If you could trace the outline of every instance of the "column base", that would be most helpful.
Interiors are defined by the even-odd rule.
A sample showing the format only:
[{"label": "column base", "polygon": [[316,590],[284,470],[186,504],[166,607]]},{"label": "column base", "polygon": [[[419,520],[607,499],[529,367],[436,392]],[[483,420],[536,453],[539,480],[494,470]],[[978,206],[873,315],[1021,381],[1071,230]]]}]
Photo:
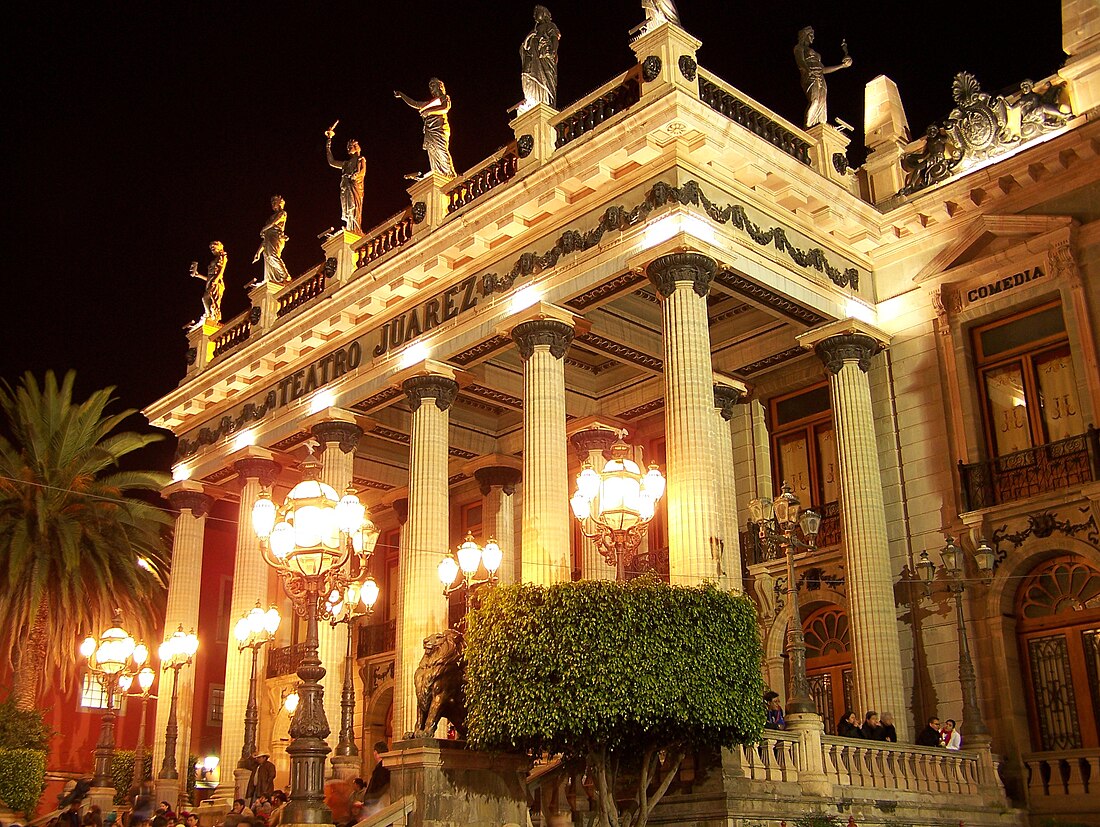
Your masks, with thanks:
[{"label": "column base", "polygon": [[179,811],[178,807],[181,785],[180,779],[160,779],[158,778],[155,783],[155,802],[167,801],[173,805],[175,812]]},{"label": "column base", "polygon": [[92,787],[89,791],[84,804],[85,809],[93,805],[99,806],[102,812],[106,813],[114,809],[114,798],[117,791],[112,787]]},{"label": "column base", "polygon": [[330,758],[332,769],[333,777],[342,780],[352,780],[362,775],[362,759],[358,756],[345,756],[337,755]]},{"label": "column base", "polygon": [[523,782],[531,761],[525,756],[502,753],[488,753],[466,749],[463,742],[424,738],[395,742],[392,751],[382,756],[383,765],[391,771],[391,801],[398,801],[407,796],[416,797],[416,811],[409,815],[408,827],[449,827],[456,824],[478,825],[489,824],[527,824],[527,800]]}]

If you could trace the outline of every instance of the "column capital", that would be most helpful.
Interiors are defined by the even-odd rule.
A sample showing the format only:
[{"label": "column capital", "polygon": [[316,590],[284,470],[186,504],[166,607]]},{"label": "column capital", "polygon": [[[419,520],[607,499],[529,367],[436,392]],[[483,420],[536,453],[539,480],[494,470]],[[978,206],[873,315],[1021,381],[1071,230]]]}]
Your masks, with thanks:
[{"label": "column capital", "polygon": [[859,320],[849,318],[814,328],[798,336],[797,340],[803,348],[815,350],[828,372],[836,376],[846,362],[856,362],[864,373],[869,369],[871,359],[888,346],[890,337],[881,330]]},{"label": "column capital", "polygon": [[405,393],[411,408],[414,412],[420,409],[424,399],[433,399],[437,408],[441,411],[447,411],[455,400],[458,390],[458,382],[453,378],[438,374],[423,374],[405,379],[401,384],[401,388]]},{"label": "column capital", "polygon": [[354,422],[341,419],[329,419],[314,423],[310,427],[311,434],[320,442],[323,447],[329,444],[337,444],[340,451],[345,454],[353,453],[356,449],[363,434],[363,429]]},{"label": "column capital", "polygon": [[588,461],[591,453],[598,450],[606,460],[610,458],[610,448],[618,441],[621,431],[596,424],[591,427],[574,432],[568,437],[581,463]]},{"label": "column capital", "polygon": [[727,421],[731,421],[734,406],[747,400],[747,394],[744,389],[732,385],[716,382],[713,387],[714,401],[714,406],[720,413],[723,419]]},{"label": "column capital", "polygon": [[512,329],[511,336],[518,348],[522,359],[526,361],[531,358],[537,346],[547,345],[552,356],[557,359],[562,359],[574,337],[573,327],[557,319],[545,318],[523,322]]},{"label": "column capital", "polygon": [[172,508],[178,511],[189,510],[194,518],[199,518],[205,516],[210,512],[215,498],[206,493],[205,488],[201,484],[189,481],[179,481],[173,483],[162,490],[162,494],[169,502]]},{"label": "column capital", "polygon": [[708,296],[711,283],[717,272],[718,265],[714,259],[700,253],[692,252],[679,252],[663,255],[646,265],[646,274],[660,295],[665,298],[669,297],[679,284],[690,284],[695,293],[702,297]]},{"label": "column capital", "polygon": [[506,495],[513,495],[516,487],[520,481],[523,472],[518,468],[506,465],[493,465],[478,468],[473,471],[473,476],[478,483],[482,496],[487,496],[493,487],[499,487]]},{"label": "column capital", "polygon": [[258,479],[263,487],[270,487],[274,484],[281,467],[274,459],[271,451],[253,446],[249,446],[238,452],[233,462],[233,466],[241,480],[252,479]]}]

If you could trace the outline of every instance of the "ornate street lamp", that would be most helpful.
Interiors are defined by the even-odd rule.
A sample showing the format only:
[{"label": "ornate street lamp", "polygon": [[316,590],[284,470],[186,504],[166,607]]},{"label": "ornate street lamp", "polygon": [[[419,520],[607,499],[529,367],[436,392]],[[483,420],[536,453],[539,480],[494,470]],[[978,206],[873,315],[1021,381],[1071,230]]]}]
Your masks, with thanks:
[{"label": "ornate street lamp", "polygon": [[179,776],[177,769],[177,747],[178,731],[177,714],[178,682],[180,669],[192,663],[198,647],[198,641],[194,632],[185,633],[181,624],[160,646],[159,655],[163,670],[172,670],[173,676],[169,712],[165,735],[165,751],[158,780],[177,780]]},{"label": "ornate street lamp", "polygon": [[239,769],[251,770],[253,766],[253,758],[257,749],[258,710],[257,701],[257,665],[258,651],[273,640],[281,621],[281,616],[276,607],[272,606],[265,613],[258,600],[256,606],[239,619],[234,628],[234,635],[238,642],[238,651],[250,649],[252,657],[248,700],[245,713],[244,742],[240,759],[237,765]]},{"label": "ornate street lamp", "polygon": [[288,494],[283,504],[277,508],[267,492],[262,493],[253,508],[253,524],[264,560],[279,574],[297,613],[307,618],[304,654],[298,668],[300,705],[293,717],[289,731],[292,740],[286,749],[291,758],[291,796],[283,817],[285,823],[331,823],[332,816],[324,802],[324,762],[330,750],[324,739],[330,731],[323,704],[323,688],[320,683],[326,672],[318,656],[318,619],[331,617],[329,598],[334,592],[341,594],[364,572],[377,532],[352,488],[341,499],[333,488],[320,480],[321,467],[310,444],[308,457],[302,463],[303,478]]},{"label": "ornate street lamp", "polygon": [[[140,690],[141,706],[138,740],[135,752],[132,786],[136,796],[140,795],[142,785],[145,780],[144,762],[145,752],[145,733],[148,701],[150,697],[150,692],[155,679],[155,672],[151,667],[145,666],[136,674]],[[130,686],[125,686],[123,691],[129,691]],[[132,684],[130,679],[125,682]]]},{"label": "ornate street lamp", "polygon": [[[450,553],[441,560],[437,568],[439,578],[444,587],[443,594],[447,597],[461,590],[464,590],[465,608],[462,623],[464,625],[472,604],[473,599],[482,587],[495,585],[498,581],[497,572],[502,561],[503,552],[492,537],[484,547],[478,546],[471,532],[467,532],[463,542],[454,554]],[[483,566],[487,574],[485,578],[478,578],[477,574]]]},{"label": "ornate street lamp", "polygon": [[110,771],[110,763],[114,752],[116,712],[114,708],[116,691],[131,685],[133,677],[148,660],[149,652],[144,643],[139,643],[122,627],[121,612],[116,608],[110,627],[97,638],[90,636],[83,641],[79,649],[80,653],[86,660],[88,669],[102,687],[106,700],[106,708],[102,718],[100,735],[94,753],[94,773],[92,783],[93,789],[113,786]]},{"label": "ornate street lamp", "polygon": [[339,740],[335,750],[335,757],[358,757],[359,753],[355,740],[354,728],[355,695],[354,682],[355,660],[353,650],[353,622],[372,613],[380,593],[380,589],[373,576],[367,575],[362,581],[354,580],[346,586],[344,592],[333,591],[326,600],[326,609],[333,627],[342,623],[347,626],[347,644],[341,700],[341,723]]},{"label": "ornate street lamp", "polygon": [[655,509],[665,490],[665,478],[656,465],[651,465],[644,475],[636,462],[629,458],[633,450],[620,438],[610,449],[611,457],[598,474],[587,461],[577,476],[577,488],[569,503],[585,537],[594,541],[603,557],[617,569],[617,578],[623,581],[627,570],[633,563],[646,530],[655,513]]},{"label": "ornate street lamp", "polygon": [[[796,549],[815,550],[822,517],[812,510],[801,511],[801,505],[788,484],[784,481],[781,494],[772,501],[755,499],[749,503],[752,521],[758,525],[761,542],[774,548],[781,546],[785,549],[787,566],[787,595],[790,608],[787,638],[787,651],[790,668],[787,707],[787,714],[817,713],[816,705],[810,693],[806,672],[806,652],[795,573],[794,554]],[[795,533],[797,526],[806,540],[801,540]]]},{"label": "ornate street lamp", "polygon": [[[971,655],[964,617],[962,595],[965,590],[964,571],[966,554],[955,543],[953,537],[947,535],[945,547],[940,551],[941,563],[939,570],[944,576],[955,602],[957,634],[959,643],[959,677],[962,694],[962,715],[968,731],[967,743],[975,747],[988,744],[990,737],[981,714],[977,699],[976,672]],[[975,564],[984,581],[991,575],[994,567],[994,553],[983,537],[974,554]],[[931,587],[937,575],[937,567],[924,549],[916,566],[919,578],[924,582],[926,594],[931,594]]]}]

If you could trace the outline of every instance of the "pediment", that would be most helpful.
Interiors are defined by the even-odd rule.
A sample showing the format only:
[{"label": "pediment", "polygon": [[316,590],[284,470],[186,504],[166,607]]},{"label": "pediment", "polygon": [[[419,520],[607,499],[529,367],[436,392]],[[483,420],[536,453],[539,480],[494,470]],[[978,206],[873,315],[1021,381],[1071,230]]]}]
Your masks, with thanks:
[{"label": "pediment", "polygon": [[929,261],[914,277],[914,282],[920,283],[949,271],[989,258],[1029,240],[1070,226],[1073,220],[1070,216],[1033,215],[983,215],[977,217],[958,234],[957,238]]}]

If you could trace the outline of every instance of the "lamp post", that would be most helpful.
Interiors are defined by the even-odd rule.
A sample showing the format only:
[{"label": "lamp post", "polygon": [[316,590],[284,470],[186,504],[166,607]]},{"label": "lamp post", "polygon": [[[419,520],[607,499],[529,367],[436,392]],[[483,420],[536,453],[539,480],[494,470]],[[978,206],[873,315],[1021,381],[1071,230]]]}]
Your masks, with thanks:
[{"label": "lamp post", "polygon": [[[503,554],[498,544],[491,537],[484,547],[478,546],[471,532],[468,532],[455,553],[446,555],[440,562],[437,568],[439,578],[444,587],[443,594],[447,597],[461,590],[464,590],[465,610],[462,622],[463,628],[472,604],[473,597],[481,587],[495,585],[498,580],[496,573],[501,563]],[[483,566],[487,574],[485,578],[478,578],[477,573]]]},{"label": "lamp post", "polygon": [[[324,691],[320,682],[326,673],[318,654],[318,619],[330,617],[331,595],[340,595],[364,571],[378,531],[366,517],[365,509],[352,488],[341,499],[333,488],[320,480],[321,465],[314,455],[312,445],[307,445],[309,452],[301,467],[303,478],[289,493],[281,506],[276,506],[267,492],[262,493],[253,506],[253,524],[265,562],[278,573],[297,613],[307,620],[304,654],[298,668],[300,705],[293,716],[289,732],[292,740],[286,749],[291,759],[291,796],[282,819],[289,824],[329,824],[333,817],[324,802],[324,764],[329,748],[324,739],[330,732],[323,704]],[[353,568],[348,563],[354,559],[358,565]]]},{"label": "lamp post", "polygon": [[93,788],[107,788],[113,786],[110,773],[110,763],[114,753],[116,712],[114,708],[116,692],[122,688],[122,682],[128,688],[135,676],[148,659],[149,653],[144,643],[139,643],[122,627],[121,612],[116,608],[110,627],[97,638],[90,636],[83,641],[79,650],[87,662],[87,668],[100,684],[106,698],[106,708],[102,718],[100,734],[94,752]]},{"label": "lamp post", "polygon": [[[796,549],[816,550],[815,538],[820,528],[821,516],[811,510],[801,511],[801,505],[788,484],[784,481],[781,494],[772,501],[755,499],[749,503],[753,521],[758,525],[760,539],[767,545],[785,547],[787,567],[787,596],[790,607],[787,637],[787,651],[790,668],[787,707],[787,714],[817,714],[817,707],[810,693],[806,670],[806,649],[800,612],[798,591],[795,575],[794,553]],[[807,540],[801,541],[795,533],[797,526]]]},{"label": "lamp post", "polygon": [[[964,573],[966,555],[955,543],[953,537],[948,536],[944,547],[941,551],[941,571],[954,598],[959,654],[959,677],[962,694],[962,716],[967,729],[966,744],[972,747],[980,747],[990,744],[990,735],[982,717],[977,698],[977,680],[964,619],[962,596],[965,590]],[[994,553],[983,538],[974,554],[975,564],[983,579],[992,574],[994,563]],[[931,594],[931,586],[937,575],[937,567],[924,549],[916,566],[918,575],[925,585],[926,594]]]},{"label": "lamp post", "polygon": [[586,461],[576,479],[577,488],[569,503],[584,536],[594,542],[605,560],[617,569],[617,579],[624,580],[628,569],[636,559],[639,546],[665,488],[665,478],[656,465],[651,465],[645,475],[630,457],[632,450],[621,437],[610,449],[611,457],[598,474]]},{"label": "lamp post", "polygon": [[135,752],[132,786],[136,796],[141,795],[141,788],[145,780],[144,762],[145,752],[145,735],[147,707],[151,689],[155,679],[155,671],[147,666],[138,671],[137,678],[140,690],[141,706],[138,740]]},{"label": "lamp post", "polygon": [[238,769],[253,770],[253,757],[257,750],[258,709],[257,700],[257,667],[258,651],[273,640],[281,621],[281,616],[276,607],[272,606],[265,613],[258,600],[256,605],[237,621],[234,628],[234,635],[238,642],[238,650],[250,649],[252,657],[248,699],[244,722],[244,742],[241,755],[237,765]]},{"label": "lamp post", "polygon": [[347,626],[347,641],[341,702],[341,723],[339,740],[335,750],[335,758],[356,758],[359,754],[354,733],[355,692],[354,683],[353,622],[372,613],[381,591],[373,577],[368,575],[362,582],[354,580],[346,586],[343,593],[333,592],[326,601],[326,607],[332,627],[342,623]]},{"label": "lamp post", "polygon": [[181,624],[160,646],[159,655],[163,670],[172,670],[173,678],[168,719],[165,734],[165,751],[158,779],[171,781],[179,779],[177,768],[177,744],[178,734],[177,711],[179,670],[191,663],[198,649],[198,640],[193,632],[185,633]]}]

